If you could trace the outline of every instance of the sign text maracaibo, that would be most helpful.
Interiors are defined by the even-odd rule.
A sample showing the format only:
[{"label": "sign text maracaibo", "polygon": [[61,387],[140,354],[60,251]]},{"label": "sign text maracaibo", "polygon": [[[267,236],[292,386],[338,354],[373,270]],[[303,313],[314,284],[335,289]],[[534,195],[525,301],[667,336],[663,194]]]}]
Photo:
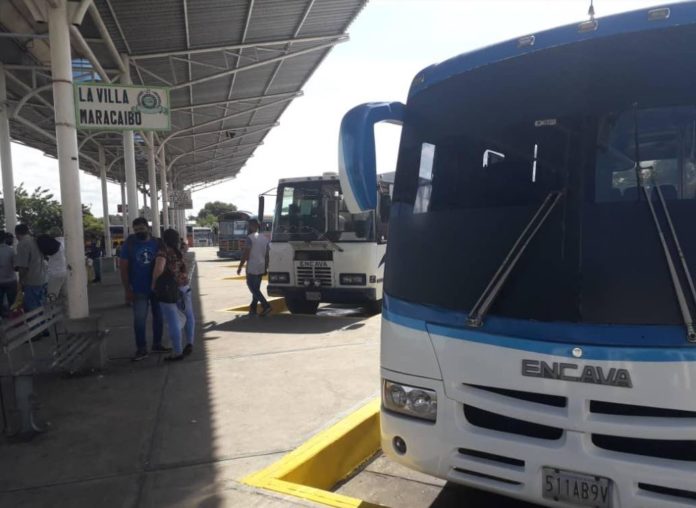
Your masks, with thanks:
[{"label": "sign text maracaibo", "polygon": [[[105,126],[138,126],[142,125],[142,114],[138,111],[116,110],[105,107],[100,109],[99,104],[110,105],[116,104],[125,106],[131,104],[127,89],[106,87],[88,87],[84,88],[80,87],[78,90],[78,99],[80,104],[79,113],[80,123],[87,124]],[[86,107],[82,107],[83,103]]]}]

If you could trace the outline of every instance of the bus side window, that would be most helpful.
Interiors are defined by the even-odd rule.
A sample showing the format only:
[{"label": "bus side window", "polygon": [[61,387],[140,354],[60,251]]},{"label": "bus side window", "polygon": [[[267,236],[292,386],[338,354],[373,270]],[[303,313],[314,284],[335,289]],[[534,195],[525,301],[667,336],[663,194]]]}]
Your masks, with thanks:
[{"label": "bus side window", "polygon": [[433,167],[436,149],[435,145],[423,142],[421,146],[421,151],[418,182],[418,188],[413,209],[413,213],[425,213],[429,211],[430,200],[432,192]]}]

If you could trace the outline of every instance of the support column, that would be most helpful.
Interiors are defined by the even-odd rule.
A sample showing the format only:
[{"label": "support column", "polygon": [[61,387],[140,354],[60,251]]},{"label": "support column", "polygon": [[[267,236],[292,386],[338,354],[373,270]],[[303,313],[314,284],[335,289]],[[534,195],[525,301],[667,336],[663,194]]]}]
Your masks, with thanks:
[{"label": "support column", "polygon": [[[123,136],[124,158],[124,164],[128,209],[127,217],[129,226],[139,215],[138,197],[136,167],[135,162],[134,137],[133,131],[124,131]],[[126,54],[122,55],[124,67],[126,72],[122,74],[121,81],[124,84],[132,84],[130,72],[129,58]]]},{"label": "support column", "polygon": [[52,5],[47,2],[51,66],[52,73],[58,162],[59,166],[62,215],[68,271],[67,289],[68,301],[68,316],[73,319],[86,318],[89,314],[86,269],[84,259],[84,240],[79,171],[79,156],[72,82],[72,68],[68,12],[66,0],[58,0]]},{"label": "support column", "polygon": [[167,172],[165,152],[163,146],[160,153],[160,174],[162,198],[162,216],[165,230],[170,227],[168,196]]},{"label": "support column", "polygon": [[152,132],[147,133],[148,139],[148,173],[151,203],[152,221],[152,228],[154,236],[160,237],[160,223],[158,197],[156,177],[155,147],[154,142],[154,136]]},{"label": "support column", "polygon": [[110,257],[113,253],[110,226],[108,198],[107,184],[106,161],[103,147],[99,144],[98,148],[102,195],[103,215],[105,245],[103,246],[106,254]]},{"label": "support column", "polygon": [[16,203],[13,174],[10,133],[9,118],[9,104],[7,103],[6,84],[6,78],[3,64],[0,62],[0,167],[2,171],[2,184],[3,204],[5,220],[5,230],[14,234],[14,228],[16,224]]}]

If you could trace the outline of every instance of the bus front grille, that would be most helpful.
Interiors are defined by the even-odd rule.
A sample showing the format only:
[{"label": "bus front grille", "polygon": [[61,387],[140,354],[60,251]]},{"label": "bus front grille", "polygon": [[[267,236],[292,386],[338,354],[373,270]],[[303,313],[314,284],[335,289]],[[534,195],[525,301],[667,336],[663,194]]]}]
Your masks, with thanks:
[{"label": "bus front grille", "polygon": [[599,448],[611,451],[629,454],[672,460],[692,462],[696,461],[696,440],[682,440],[648,439],[597,434],[592,434],[592,443]]},{"label": "bus front grille", "polygon": [[317,266],[298,266],[296,270],[297,285],[302,286],[317,287],[317,283],[321,287],[329,287],[333,286],[332,271],[331,267]]},{"label": "bus front grille", "polygon": [[219,246],[220,250],[225,251],[238,251],[243,248],[245,242],[238,240],[221,239],[219,242]]},{"label": "bus front grille", "polygon": [[485,410],[466,404],[464,406],[464,413],[467,420],[470,424],[478,427],[499,432],[519,435],[546,440],[559,440],[563,435],[563,429],[514,418]]}]

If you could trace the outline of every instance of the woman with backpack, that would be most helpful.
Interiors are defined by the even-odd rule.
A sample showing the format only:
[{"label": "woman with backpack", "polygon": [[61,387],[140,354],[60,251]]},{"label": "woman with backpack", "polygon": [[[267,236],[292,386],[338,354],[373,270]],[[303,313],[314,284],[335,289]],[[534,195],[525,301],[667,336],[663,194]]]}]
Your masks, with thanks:
[{"label": "woman with backpack", "polygon": [[[178,361],[191,354],[193,350],[195,319],[193,311],[191,290],[186,265],[181,251],[179,234],[174,229],[167,229],[162,236],[162,243],[156,258],[152,282],[152,289],[158,300],[164,318],[167,322],[174,354],[164,359],[166,361]],[[180,305],[182,305],[186,319],[185,327],[187,342],[186,346],[182,349],[182,324],[180,320]]]}]

